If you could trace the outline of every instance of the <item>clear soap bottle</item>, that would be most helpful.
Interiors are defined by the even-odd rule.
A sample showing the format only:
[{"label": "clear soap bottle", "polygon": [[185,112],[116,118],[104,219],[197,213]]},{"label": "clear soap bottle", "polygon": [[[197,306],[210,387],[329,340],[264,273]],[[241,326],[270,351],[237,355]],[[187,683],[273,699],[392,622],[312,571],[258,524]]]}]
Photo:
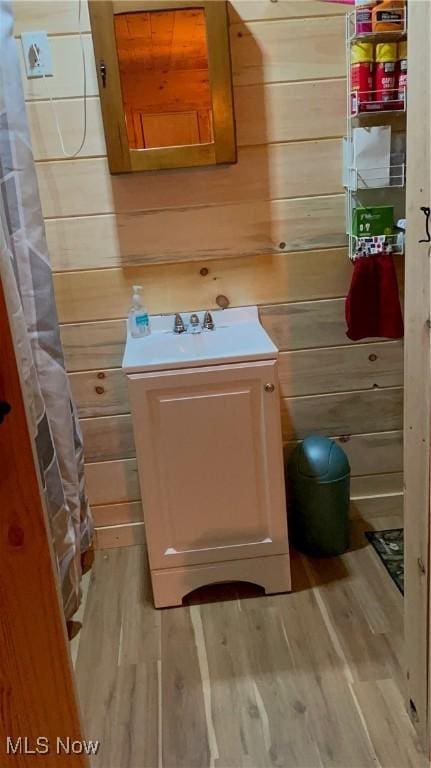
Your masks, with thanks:
[{"label": "clear soap bottle", "polygon": [[133,289],[132,304],[128,316],[130,335],[135,338],[147,336],[151,333],[150,321],[148,312],[143,304],[141,294],[142,286],[134,284]]}]

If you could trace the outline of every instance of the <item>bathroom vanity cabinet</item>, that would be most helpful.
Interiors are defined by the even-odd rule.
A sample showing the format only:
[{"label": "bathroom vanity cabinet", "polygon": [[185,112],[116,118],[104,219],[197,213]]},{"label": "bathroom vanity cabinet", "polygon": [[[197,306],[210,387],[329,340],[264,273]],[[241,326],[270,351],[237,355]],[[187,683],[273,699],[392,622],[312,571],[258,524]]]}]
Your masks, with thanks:
[{"label": "bathroom vanity cabinet", "polygon": [[217,582],[244,580],[262,585],[268,593],[290,590],[290,578],[277,363],[276,358],[133,374],[128,376],[146,532],[155,604],[159,607],[180,604],[184,595],[200,586]]}]

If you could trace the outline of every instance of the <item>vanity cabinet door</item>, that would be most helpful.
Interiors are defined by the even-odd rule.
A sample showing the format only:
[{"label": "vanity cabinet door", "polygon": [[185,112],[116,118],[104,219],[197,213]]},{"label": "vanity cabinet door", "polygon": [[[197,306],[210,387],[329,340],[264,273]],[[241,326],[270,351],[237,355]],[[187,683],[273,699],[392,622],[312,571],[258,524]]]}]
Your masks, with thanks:
[{"label": "vanity cabinet door", "polygon": [[137,455],[151,569],[157,569],[241,558],[286,553],[288,548],[280,414],[276,360],[129,376],[129,382]]}]

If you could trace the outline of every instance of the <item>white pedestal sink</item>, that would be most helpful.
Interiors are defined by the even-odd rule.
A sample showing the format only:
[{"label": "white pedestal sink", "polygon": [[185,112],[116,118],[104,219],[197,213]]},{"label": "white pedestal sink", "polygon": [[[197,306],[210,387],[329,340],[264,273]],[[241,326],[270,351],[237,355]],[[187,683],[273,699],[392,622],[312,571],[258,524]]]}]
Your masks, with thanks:
[{"label": "white pedestal sink", "polygon": [[[174,315],[151,316],[152,335],[136,339],[128,335],[123,362],[123,370],[127,373],[182,368],[210,364],[217,364],[243,360],[255,360],[277,358],[278,351],[259,321],[257,307],[248,307],[213,311],[212,315],[215,326],[215,330],[205,330],[197,334],[189,333],[173,334]],[[183,312],[183,320],[187,321],[191,313]],[[196,312],[202,324],[204,312]]]},{"label": "white pedestal sink", "polygon": [[[290,578],[280,415],[277,374],[277,349],[260,324],[256,307],[214,311],[215,329],[196,334],[173,334],[174,316],[151,317],[152,336],[136,339],[128,337],[123,363],[128,379],[154,598],[157,607],[181,604],[183,596],[196,588],[210,583],[242,580],[262,585],[267,592],[289,591]],[[190,313],[183,313],[184,321],[188,320]]]}]

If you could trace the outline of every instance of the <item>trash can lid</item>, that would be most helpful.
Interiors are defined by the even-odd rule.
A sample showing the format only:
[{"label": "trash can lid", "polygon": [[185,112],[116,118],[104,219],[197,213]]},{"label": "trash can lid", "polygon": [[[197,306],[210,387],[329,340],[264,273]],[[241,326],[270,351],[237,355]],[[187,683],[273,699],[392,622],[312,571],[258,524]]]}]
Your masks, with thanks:
[{"label": "trash can lid", "polygon": [[308,477],[318,478],[327,482],[333,480],[337,480],[347,475],[350,471],[350,467],[347,456],[341,447],[335,442],[329,438],[318,436],[308,436],[297,448],[295,452],[297,457],[296,462],[298,473]]}]

